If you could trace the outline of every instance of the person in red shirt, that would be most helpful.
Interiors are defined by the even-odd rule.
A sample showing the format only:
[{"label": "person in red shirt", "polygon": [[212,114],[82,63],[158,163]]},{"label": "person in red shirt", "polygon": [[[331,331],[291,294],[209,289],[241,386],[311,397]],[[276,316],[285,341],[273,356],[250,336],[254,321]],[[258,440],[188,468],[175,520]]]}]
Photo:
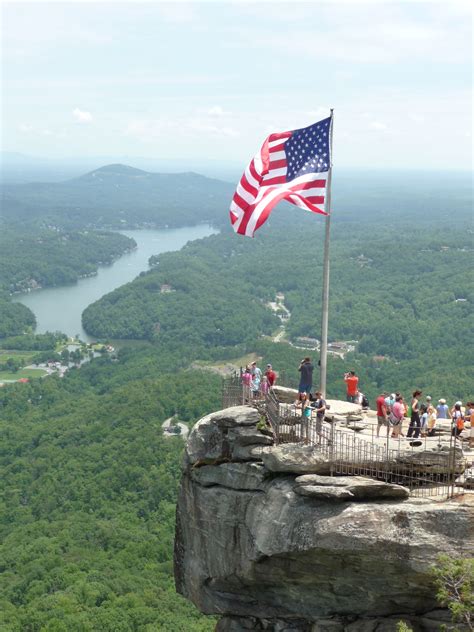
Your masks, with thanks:
[{"label": "person in red shirt", "polygon": [[352,403],[356,403],[356,398],[358,391],[358,384],[359,378],[356,376],[354,370],[344,374],[344,379],[346,383],[347,389],[347,401]]},{"label": "person in red shirt", "polygon": [[379,437],[380,427],[383,426],[388,426],[387,407],[385,400],[389,393],[385,392],[379,396],[376,400],[377,418],[377,432],[376,436]]},{"label": "person in red shirt", "polygon": [[268,383],[270,388],[275,384],[277,376],[275,371],[272,369],[272,365],[271,364],[267,364],[265,375],[267,378]]}]

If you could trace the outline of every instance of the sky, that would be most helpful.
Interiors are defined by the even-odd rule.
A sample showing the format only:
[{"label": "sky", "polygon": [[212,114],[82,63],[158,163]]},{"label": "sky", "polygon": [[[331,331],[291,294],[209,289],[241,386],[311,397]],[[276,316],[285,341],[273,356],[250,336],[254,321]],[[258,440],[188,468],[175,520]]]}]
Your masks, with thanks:
[{"label": "sky", "polygon": [[111,156],[144,157],[195,162],[203,158],[245,166],[269,133],[307,126],[329,114],[334,107],[334,166],[355,168],[472,169],[472,10],[468,1],[416,2],[361,2],[355,1],[274,2],[2,2],[2,150],[52,158]]}]

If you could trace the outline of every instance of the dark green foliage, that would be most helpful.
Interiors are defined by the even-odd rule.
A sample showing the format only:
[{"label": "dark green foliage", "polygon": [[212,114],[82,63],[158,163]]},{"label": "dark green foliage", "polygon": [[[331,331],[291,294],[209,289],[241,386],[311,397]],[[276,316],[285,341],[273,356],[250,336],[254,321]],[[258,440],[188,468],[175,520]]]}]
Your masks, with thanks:
[{"label": "dark green foliage", "polygon": [[7,293],[0,290],[0,339],[10,336],[15,336],[23,333],[27,330],[33,328],[36,324],[36,320],[34,315],[28,307],[18,303],[12,303]]},{"label": "dark green foliage", "polygon": [[[244,245],[229,236],[222,235],[192,242],[178,253],[166,253],[159,257],[159,264],[156,269],[117,289],[90,306],[83,312],[83,323],[86,330],[97,337],[157,339],[162,344],[180,342],[192,347],[199,346],[206,348],[244,344],[254,340],[262,333],[270,333],[279,324],[276,318],[265,306],[265,301],[272,298],[272,289],[253,285],[249,276],[252,271],[252,263],[232,254]],[[160,289],[163,284],[171,284],[172,292],[162,294]],[[258,267],[253,271],[258,280]],[[156,265],[156,259],[152,257],[152,263]]]},{"label": "dark green foliage", "polygon": [[[190,424],[205,413],[219,407],[219,379],[212,374],[191,372],[137,380],[136,365],[125,359],[116,363],[102,359],[92,362],[88,369],[74,370],[64,379],[36,380],[29,384],[8,386],[0,390],[0,467],[4,493],[0,501],[0,629],[7,631],[76,630],[107,631],[211,631],[215,623],[198,614],[190,604],[175,594],[172,573],[172,557],[175,505],[183,443],[181,438],[163,439],[161,428],[162,421],[175,413]],[[113,386],[113,382],[127,382],[122,386]],[[99,387],[96,378],[99,373],[102,379]]]},{"label": "dark green foliage", "polygon": [[101,231],[66,231],[48,228],[40,229],[36,227],[30,228],[18,225],[14,227],[2,227],[0,242],[0,287],[10,292],[26,291],[30,288],[63,285],[76,282],[78,278],[94,274],[100,263],[109,263],[136,245],[134,240],[121,234]]},{"label": "dark green foliage", "polygon": [[[373,400],[380,390],[402,390],[406,395],[417,386],[437,397],[464,399],[471,396],[472,364],[467,343],[473,328],[472,238],[462,227],[451,228],[421,224],[418,228],[389,226],[372,220],[368,223],[335,223],[332,232],[331,255],[330,340],[359,340],[355,354],[349,354],[344,362],[333,356],[329,357],[328,391],[331,396],[344,397],[343,371],[355,368],[361,378],[360,387]],[[238,357],[235,346],[240,345],[242,350],[264,350],[261,336],[276,330],[277,320],[264,305],[282,291],[292,315],[286,329],[293,342],[300,336],[320,337],[323,224],[312,217],[302,222],[302,233],[270,226],[254,240],[222,234],[191,243],[178,253],[167,253],[151,259],[156,268],[105,296],[84,311],[83,320],[85,328],[96,336],[155,339],[161,347],[185,345],[184,356],[204,359]],[[296,377],[296,367],[304,351],[280,344],[273,346],[269,359],[277,367]],[[173,292],[161,294],[162,283],[171,285]]]},{"label": "dark green foliage", "polygon": [[63,343],[67,340],[67,336],[59,332],[47,332],[43,334],[29,334],[9,337],[2,340],[0,340],[0,349],[32,350],[37,351],[43,351],[54,350],[58,343]]}]

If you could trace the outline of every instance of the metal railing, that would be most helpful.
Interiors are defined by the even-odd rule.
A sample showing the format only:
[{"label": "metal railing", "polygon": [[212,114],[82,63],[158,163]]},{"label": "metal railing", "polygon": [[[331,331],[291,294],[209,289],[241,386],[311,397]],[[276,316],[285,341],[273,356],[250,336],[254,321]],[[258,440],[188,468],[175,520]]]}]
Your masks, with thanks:
[{"label": "metal railing", "polygon": [[[376,420],[351,421],[350,416],[345,422],[318,418],[313,409],[310,417],[302,416],[301,409],[294,404],[280,402],[274,390],[252,391],[241,383],[241,377],[237,374],[223,380],[223,407],[246,404],[258,407],[264,413],[273,433],[275,444],[294,444],[307,445],[322,453],[328,459],[328,471],[330,475],[360,475],[406,486],[415,496],[434,496],[451,497],[462,493],[463,475],[467,465],[459,438],[446,434],[409,440],[405,437],[391,438],[391,427],[380,427],[381,437],[376,436],[377,424]],[[363,429],[363,433],[356,432]]]}]

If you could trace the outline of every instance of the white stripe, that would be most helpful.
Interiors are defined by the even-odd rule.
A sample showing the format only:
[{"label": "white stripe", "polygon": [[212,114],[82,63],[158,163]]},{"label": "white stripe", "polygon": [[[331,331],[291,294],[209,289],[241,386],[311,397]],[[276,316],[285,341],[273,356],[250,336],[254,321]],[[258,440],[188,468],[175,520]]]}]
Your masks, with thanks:
[{"label": "white stripe", "polygon": [[[308,211],[313,212],[304,198],[306,197],[306,191],[297,192],[293,192],[291,186],[293,181],[286,186],[282,185],[264,186],[261,187],[255,201],[255,207],[251,217],[247,225],[246,232],[246,236],[252,236],[259,218],[266,207],[274,198],[285,192],[290,193],[289,197],[294,205]],[[319,206],[314,204],[312,202],[313,206]],[[298,198],[300,195],[303,199]],[[321,210],[325,210],[323,207]]]},{"label": "white stripe", "polygon": [[277,139],[277,140],[270,141],[268,144],[269,149],[270,149],[275,146],[279,145],[286,142],[291,137],[291,133],[290,136]]},{"label": "white stripe", "polygon": [[245,200],[248,204],[252,204],[255,200],[255,196],[249,192],[244,189],[240,183],[237,186],[236,192],[240,195],[241,198]]},{"label": "white stripe", "polygon": [[235,212],[234,213],[237,215],[241,215],[244,211],[235,201],[236,200],[232,200],[232,201],[230,204],[230,210]]},{"label": "white stripe", "polygon": [[253,186],[258,189],[259,185],[259,183],[250,172],[250,165],[248,165],[245,171],[245,176],[249,184]]},{"label": "white stripe", "polygon": [[311,209],[304,200],[300,199],[295,195],[291,195],[288,199],[292,201],[293,204],[305,210],[311,211]]},{"label": "white stripe", "polygon": [[327,180],[328,172],[323,172],[319,173],[311,173],[300,176],[294,179],[287,183],[289,186],[293,186],[297,184],[308,182],[315,180]]},{"label": "white stripe", "polygon": [[281,176],[285,176],[287,172],[287,167],[281,167],[283,168],[273,169],[269,170],[267,174],[264,176],[263,181],[264,182],[269,179],[275,177]]},{"label": "white stripe", "polygon": [[[295,192],[304,196],[305,197],[317,196],[324,195],[326,191],[326,187],[314,187],[314,188],[302,190],[295,190],[296,191]],[[291,183],[287,183],[288,188],[292,189],[294,190],[294,188]]]},{"label": "white stripe", "polygon": [[[260,200],[258,204],[256,205],[251,217],[247,225],[245,234],[248,236],[252,236],[254,232],[257,221],[269,202],[270,202],[284,190],[284,187],[277,187],[272,191],[268,191],[264,198]],[[259,195],[257,198],[261,195],[259,191]]]},{"label": "white stripe", "polygon": [[283,159],[286,159],[286,155],[285,151],[276,151],[274,152],[270,151],[270,159],[271,161]]},{"label": "white stripe", "polygon": [[242,214],[236,221],[233,225],[232,225],[235,232],[237,233],[244,216],[244,214]]},{"label": "white stripe", "polygon": [[261,175],[263,170],[263,166],[262,162],[261,153],[259,153],[255,155],[253,160],[254,162],[255,169],[258,175]]}]

